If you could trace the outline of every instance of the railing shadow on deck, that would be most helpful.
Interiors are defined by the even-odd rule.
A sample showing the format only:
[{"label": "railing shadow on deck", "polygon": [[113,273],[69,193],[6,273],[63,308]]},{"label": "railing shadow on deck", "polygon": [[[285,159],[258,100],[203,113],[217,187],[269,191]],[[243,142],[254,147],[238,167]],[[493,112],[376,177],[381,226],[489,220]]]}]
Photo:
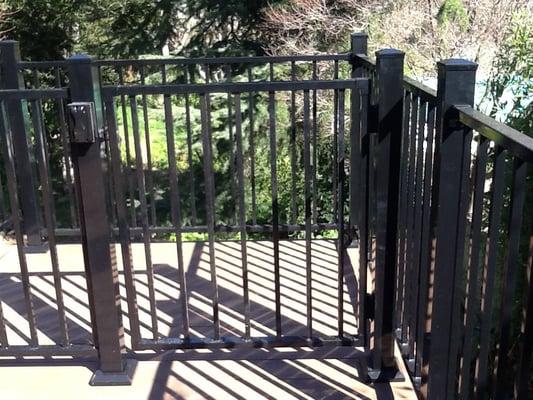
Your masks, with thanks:
[{"label": "railing shadow on deck", "polygon": [[[250,393],[257,397],[306,399],[319,397],[336,398],[386,399],[394,397],[388,384],[380,384],[373,388],[367,385],[359,361],[362,352],[357,348],[291,349],[254,349],[183,351],[161,353],[128,351],[128,358],[158,361],[149,398],[154,399],[180,398],[191,393],[207,398],[231,397],[245,399]],[[234,272],[241,267],[237,242],[217,242],[220,300],[222,308],[222,333],[238,336],[244,334],[242,297],[237,284],[241,278]],[[305,321],[305,294],[299,292],[298,286],[305,278],[303,263],[305,259],[305,247],[296,241],[290,250],[281,250],[282,297],[287,297],[294,304],[282,310],[292,312],[291,316],[283,315],[283,327],[291,334],[297,334],[307,328],[297,320]],[[69,333],[74,344],[91,344],[92,337],[84,271],[69,271],[68,265],[63,265],[61,276]],[[188,294],[191,305],[191,328],[200,335],[209,335],[212,322],[210,307],[211,284],[201,273],[208,261],[208,253],[203,243],[196,243],[187,267]],[[274,291],[273,274],[263,263],[273,255],[268,242],[250,242],[250,289],[267,291],[263,298],[264,302],[252,301],[252,324],[258,335],[269,335],[268,327],[274,325],[275,311],[268,304],[268,291]],[[157,296],[157,315],[161,326],[160,335],[179,337],[181,320],[179,313],[180,297],[168,291],[179,291],[178,272],[175,266],[168,264],[154,264]],[[54,305],[53,278],[50,272],[31,272],[39,267],[30,263],[30,277],[40,339],[44,338],[52,343],[59,342],[60,334],[57,325],[57,310]],[[31,340],[26,332],[24,298],[19,273],[0,273],[0,291],[4,309],[9,311],[5,317],[10,336],[25,344]],[[328,314],[328,301],[335,305],[336,285],[330,273],[336,272],[335,248],[331,243],[314,241],[312,251],[317,253],[313,260],[315,294],[321,297],[315,311]],[[59,366],[68,365],[82,365],[94,372],[97,368],[96,359],[19,358],[0,360],[0,365],[10,366],[41,365]],[[349,306],[348,311],[355,319],[357,283],[352,266],[345,263],[345,297]],[[142,286],[146,284],[145,270],[136,270],[136,282],[139,299],[139,311],[149,319],[149,312],[144,303]],[[125,323],[125,336],[129,337],[128,311],[126,306],[124,276],[120,270],[123,318]],[[323,329],[335,329],[322,320]],[[142,321],[143,329],[150,330],[149,324]]]}]

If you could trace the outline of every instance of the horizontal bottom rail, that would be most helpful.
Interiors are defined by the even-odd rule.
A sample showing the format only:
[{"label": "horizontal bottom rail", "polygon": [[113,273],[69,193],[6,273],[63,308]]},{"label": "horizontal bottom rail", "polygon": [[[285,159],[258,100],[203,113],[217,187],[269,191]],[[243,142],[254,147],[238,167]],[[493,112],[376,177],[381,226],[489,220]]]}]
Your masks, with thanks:
[{"label": "horizontal bottom rail", "polygon": [[[80,236],[81,232],[79,228],[59,228],[54,231],[57,237],[73,237]],[[246,233],[272,233],[272,225],[268,224],[260,225],[246,225]],[[280,224],[278,228],[280,232],[301,232],[305,231],[305,224]],[[215,225],[215,233],[237,233],[241,231],[241,226],[219,225]],[[170,234],[176,232],[176,228],[169,226],[157,226],[148,228],[151,234]],[[199,225],[197,226],[184,226],[180,228],[182,233],[207,233],[207,225]],[[311,225],[311,230],[315,232],[327,230],[336,230],[339,225],[332,223],[320,223]],[[131,236],[138,236],[142,235],[142,227],[129,228]],[[118,236],[118,228],[113,228],[113,233]],[[43,230],[42,235],[46,237],[47,232]]]},{"label": "horizontal bottom rail", "polygon": [[87,345],[77,345],[65,346],[49,345],[35,346],[37,347],[26,345],[14,345],[0,349],[0,357],[22,357],[26,356],[39,357],[67,356],[78,357],[88,357],[97,356],[97,351],[93,346]]},{"label": "horizontal bottom rail", "polygon": [[363,345],[363,341],[357,336],[331,337],[314,337],[310,338],[306,336],[285,336],[281,338],[272,337],[254,338],[248,340],[238,337],[227,336],[217,340],[197,338],[191,339],[167,338],[155,340],[151,339],[141,339],[139,343],[134,347],[134,350],[160,350],[183,349],[200,349],[263,348],[286,347],[327,347],[344,346],[359,347]]}]

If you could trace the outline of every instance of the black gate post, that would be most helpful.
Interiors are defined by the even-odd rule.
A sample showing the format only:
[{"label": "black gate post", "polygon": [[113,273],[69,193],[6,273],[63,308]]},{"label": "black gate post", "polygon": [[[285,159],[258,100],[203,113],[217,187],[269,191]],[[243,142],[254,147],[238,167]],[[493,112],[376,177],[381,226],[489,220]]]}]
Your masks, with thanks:
[{"label": "black gate post", "polygon": [[435,163],[433,188],[434,192],[436,219],[435,233],[436,247],[435,251],[431,330],[429,361],[428,396],[431,400],[448,399],[453,391],[457,357],[457,348],[451,340],[460,340],[454,329],[454,318],[460,314],[459,305],[455,297],[459,295],[456,290],[456,279],[459,283],[462,277],[463,253],[462,248],[465,243],[458,243],[459,232],[466,223],[461,207],[466,206],[462,200],[462,191],[467,190],[464,180],[465,170],[470,167],[465,164],[465,159],[471,159],[464,151],[469,151],[470,144],[465,140],[470,129],[465,128],[458,120],[458,114],[453,105],[473,105],[474,101],[475,77],[477,64],[466,60],[450,59],[438,63],[438,85],[436,127],[436,138],[440,138],[435,157]]},{"label": "black gate post", "polygon": [[[357,244],[356,230],[358,229],[360,234],[361,228],[357,226],[360,220],[361,207],[359,191],[361,187],[361,138],[359,137],[361,130],[361,120],[359,110],[361,105],[355,90],[352,93],[352,107],[357,107],[357,110],[352,110],[352,115],[356,117],[352,123],[352,128],[350,136],[351,145],[350,158],[350,211],[349,215],[350,223],[350,229],[351,247],[355,247]],[[362,32],[351,34],[351,63],[352,67],[351,78],[360,78],[364,77],[364,71],[356,56],[359,55],[367,55],[368,34]]]},{"label": "black gate post", "polygon": [[[29,117],[25,101],[19,100],[9,100],[6,105],[9,124],[11,128],[17,174],[19,185],[23,223],[23,231],[26,235],[28,248],[30,252],[47,250],[43,246],[41,234],[41,224],[39,212],[39,204],[36,189],[36,182],[34,174],[34,162],[29,141]],[[2,89],[24,89],[24,83],[17,66],[20,61],[20,50],[18,41],[4,40],[0,42],[0,67],[1,75],[0,80]]]},{"label": "black gate post", "polygon": [[397,367],[394,354],[395,346],[395,338],[393,326],[395,281],[397,257],[397,231],[399,192],[399,178],[402,136],[403,98],[404,98],[403,79],[403,69],[404,53],[394,49],[386,49],[376,52],[376,63],[378,98],[377,167],[376,220],[376,250],[374,336],[372,351],[372,368],[369,373],[371,380],[396,380],[403,379]]},{"label": "black gate post", "polygon": [[125,363],[122,356],[124,333],[122,324],[119,289],[118,273],[116,264],[115,247],[111,242],[111,228],[107,211],[102,152],[103,152],[103,116],[99,82],[97,70],[89,56],[79,55],[67,59],[70,93],[69,113],[71,125],[71,144],[76,186],[78,194],[80,220],[93,334],[99,357],[100,368],[91,379],[91,385],[130,385],[134,366]]}]

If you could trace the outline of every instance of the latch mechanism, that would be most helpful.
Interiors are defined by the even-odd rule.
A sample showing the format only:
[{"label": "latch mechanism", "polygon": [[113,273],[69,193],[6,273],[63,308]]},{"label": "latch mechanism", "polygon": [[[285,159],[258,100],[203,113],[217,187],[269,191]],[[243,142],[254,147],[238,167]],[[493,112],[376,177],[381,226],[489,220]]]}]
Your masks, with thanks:
[{"label": "latch mechanism", "polygon": [[95,143],[97,130],[96,123],[96,114],[94,104],[93,102],[76,102],[68,104],[69,114],[72,128],[71,133],[71,139],[73,143],[88,144]]}]

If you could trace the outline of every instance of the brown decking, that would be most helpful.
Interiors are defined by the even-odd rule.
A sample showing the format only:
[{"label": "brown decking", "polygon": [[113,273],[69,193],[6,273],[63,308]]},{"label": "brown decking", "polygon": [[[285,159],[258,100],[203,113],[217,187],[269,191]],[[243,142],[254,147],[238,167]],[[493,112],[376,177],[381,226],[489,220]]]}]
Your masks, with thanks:
[{"label": "brown decking", "polygon": [[[81,397],[94,398],[152,398],[275,399],[416,398],[409,382],[371,386],[359,379],[362,348],[331,348],[309,349],[278,348],[274,349],[199,350],[179,351],[161,356],[148,352],[139,352],[134,356],[140,360],[133,386],[129,388],[92,388],[85,385],[76,389]],[[282,327],[284,335],[306,335],[305,270],[305,241],[283,241],[280,248],[281,270]],[[317,336],[336,336],[337,294],[337,257],[334,241],[316,240],[313,244],[313,325]],[[153,243],[152,248],[154,271],[154,286],[157,309],[158,331],[160,337],[179,337],[181,331],[180,290],[178,282],[176,248],[173,243]],[[274,281],[271,241],[248,242],[252,337],[274,335]],[[222,335],[243,336],[244,330],[240,242],[217,242],[216,249]],[[58,249],[69,331],[73,343],[88,343],[91,339],[81,247],[77,245],[60,245]],[[211,287],[207,243],[186,243],[184,249],[190,311],[191,333],[199,338],[212,336]],[[24,318],[25,311],[15,246],[6,246],[2,252],[0,276],[0,294],[7,324],[11,344],[27,344],[28,328]],[[48,254],[27,254],[41,344],[51,344],[59,338],[50,261]],[[152,338],[145,258],[142,244],[133,244],[133,257],[136,273],[136,283],[142,338]],[[351,265],[346,265],[344,286],[345,334],[357,334],[355,310],[356,272]],[[46,382],[55,380],[56,370],[31,367],[12,369],[5,367],[0,374],[0,387],[10,387],[6,375],[43,373],[49,378],[43,380],[44,390],[54,392],[53,385]],[[120,271],[126,341],[129,347],[129,324],[123,275]],[[63,398],[64,391],[58,387],[55,398]],[[86,373],[78,369],[77,380]],[[13,365],[26,363],[3,360]],[[117,257],[120,265],[121,256],[118,250]]]}]

